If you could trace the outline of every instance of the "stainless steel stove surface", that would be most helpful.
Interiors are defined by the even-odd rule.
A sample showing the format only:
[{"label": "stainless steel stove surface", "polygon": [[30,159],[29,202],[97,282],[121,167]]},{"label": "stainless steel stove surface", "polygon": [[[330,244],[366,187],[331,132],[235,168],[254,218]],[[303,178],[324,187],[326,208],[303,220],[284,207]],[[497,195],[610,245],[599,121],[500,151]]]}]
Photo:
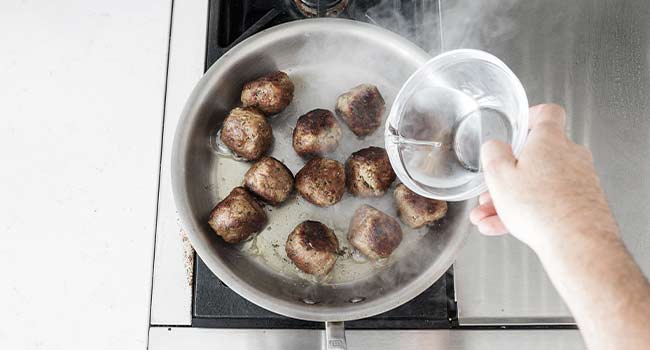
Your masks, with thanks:
[{"label": "stainless steel stove surface", "polygon": [[[212,0],[209,6],[206,70],[234,45],[253,34],[269,27],[294,20],[310,17],[327,16],[347,18],[375,23],[383,21],[401,21],[412,24],[401,29],[407,34],[416,34],[416,14],[420,14],[423,4],[426,4],[432,18],[438,18],[437,7],[428,2],[416,1],[387,2],[373,1],[351,1],[341,0],[319,1],[302,0],[288,1],[248,1]],[[192,317],[192,325],[200,327],[235,328],[299,328],[306,329],[323,328],[323,323],[296,320],[272,313],[249,302],[230,289],[215,276],[197,256],[195,260]],[[346,323],[347,329],[433,329],[450,328],[456,317],[452,272],[450,271],[422,294],[408,303],[389,312],[366,319]],[[439,41],[435,41],[424,46],[435,50],[439,50]]]}]

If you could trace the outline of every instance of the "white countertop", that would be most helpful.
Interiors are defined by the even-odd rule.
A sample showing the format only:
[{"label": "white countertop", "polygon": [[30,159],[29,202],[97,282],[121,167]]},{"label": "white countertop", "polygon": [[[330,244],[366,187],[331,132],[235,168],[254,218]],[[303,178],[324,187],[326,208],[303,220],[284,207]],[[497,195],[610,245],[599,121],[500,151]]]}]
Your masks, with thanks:
[{"label": "white countertop", "polygon": [[116,1],[24,1],[4,0],[0,5],[0,129],[0,263],[0,349],[145,349],[147,340],[152,273],[153,249],[163,116],[164,93],[171,12],[171,0]]}]

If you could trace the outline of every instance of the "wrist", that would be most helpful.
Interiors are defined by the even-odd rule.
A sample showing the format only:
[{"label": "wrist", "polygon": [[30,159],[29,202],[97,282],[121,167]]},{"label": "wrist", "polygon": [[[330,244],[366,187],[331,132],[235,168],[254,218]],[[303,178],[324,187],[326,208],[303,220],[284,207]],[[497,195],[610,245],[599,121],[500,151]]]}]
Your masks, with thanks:
[{"label": "wrist", "polygon": [[[571,208],[560,208],[563,210],[555,210],[556,214],[538,219],[537,228],[529,236],[530,240],[529,245],[540,257],[545,254],[555,254],[560,251],[577,249],[585,245],[604,240],[611,241],[612,239],[619,240],[618,227],[612,214],[605,202],[599,205],[598,201],[592,201],[590,205],[575,206]],[[557,213],[565,213],[561,215]]]},{"label": "wrist", "polygon": [[539,238],[529,245],[541,260],[556,259],[566,256],[572,257],[582,254],[583,252],[588,253],[593,250],[603,246],[607,246],[620,241],[618,230],[615,226],[588,225],[582,226],[577,226],[565,227],[561,229],[544,230],[547,232],[540,232]]}]

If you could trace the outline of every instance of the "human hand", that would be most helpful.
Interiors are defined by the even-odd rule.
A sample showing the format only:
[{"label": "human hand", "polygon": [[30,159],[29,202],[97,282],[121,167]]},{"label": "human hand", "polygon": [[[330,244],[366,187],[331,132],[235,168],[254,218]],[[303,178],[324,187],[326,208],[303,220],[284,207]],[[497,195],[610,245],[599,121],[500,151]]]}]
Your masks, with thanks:
[{"label": "human hand", "polygon": [[563,108],[553,104],[543,104],[530,108],[530,134],[519,159],[515,159],[509,145],[499,141],[491,140],[484,143],[481,152],[483,169],[489,191],[480,196],[478,206],[471,211],[470,220],[485,235],[500,235],[509,232],[538,252],[549,244],[560,243],[569,235],[593,233],[594,229],[616,233],[617,228],[594,169],[591,153],[584,147],[569,140],[564,131],[566,115]]}]

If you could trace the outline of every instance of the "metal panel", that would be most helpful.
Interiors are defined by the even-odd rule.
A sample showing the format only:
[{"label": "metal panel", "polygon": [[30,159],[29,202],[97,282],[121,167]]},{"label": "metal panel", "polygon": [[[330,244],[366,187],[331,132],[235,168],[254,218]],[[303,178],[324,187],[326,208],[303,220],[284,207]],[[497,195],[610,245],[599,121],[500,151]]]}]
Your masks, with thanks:
[{"label": "metal panel", "polygon": [[[515,349],[544,350],[548,349],[569,350],[586,349],[577,330],[439,330],[417,331],[373,331],[347,330],[346,335],[348,349],[391,349],[410,350],[433,349],[448,350],[485,349],[499,349],[506,350]],[[311,349],[320,350],[323,343],[324,330],[280,330],[222,329],[178,328],[151,327],[149,350],[177,350],[185,349],[202,350],[215,349],[242,350],[255,349],[276,350],[297,349],[306,350]]]},{"label": "metal panel", "polygon": [[472,330],[450,331],[450,347],[440,349],[461,350],[467,350],[472,349],[481,350],[486,349],[515,350],[525,349],[528,350],[570,350],[587,349],[578,330],[500,330]]},{"label": "metal panel", "polygon": [[191,325],[191,288],[194,253],[185,233],[183,232],[177,215],[172,193],[170,164],[173,135],[182,109],[193,87],[203,74],[204,62],[207,13],[207,0],[199,1],[174,1],[168,68],[168,77],[165,104],[165,115],[163,131],[163,141],[160,171],[160,184],[158,196],[158,205],[152,298],[150,324],[177,325]]},{"label": "metal panel", "polygon": [[[648,110],[650,86],[650,65],[648,57],[648,45],[650,22],[650,2],[643,0],[618,1],[608,0],[587,0],[571,1],[555,0],[539,1],[489,0],[478,2],[470,0],[447,0],[442,2],[443,45],[445,49],[464,47],[482,48],[502,58],[520,78],[527,91],[531,105],[549,101],[564,104],[569,115],[567,130],[572,139],[587,146],[593,151],[597,169],[627,245],[647,275],[650,271],[650,175],[650,160],[647,156],[650,145],[650,114]],[[565,322],[570,314],[548,280],[539,262],[532,252],[512,238],[485,238],[476,234],[471,236],[456,263],[456,284],[461,323]]]}]

